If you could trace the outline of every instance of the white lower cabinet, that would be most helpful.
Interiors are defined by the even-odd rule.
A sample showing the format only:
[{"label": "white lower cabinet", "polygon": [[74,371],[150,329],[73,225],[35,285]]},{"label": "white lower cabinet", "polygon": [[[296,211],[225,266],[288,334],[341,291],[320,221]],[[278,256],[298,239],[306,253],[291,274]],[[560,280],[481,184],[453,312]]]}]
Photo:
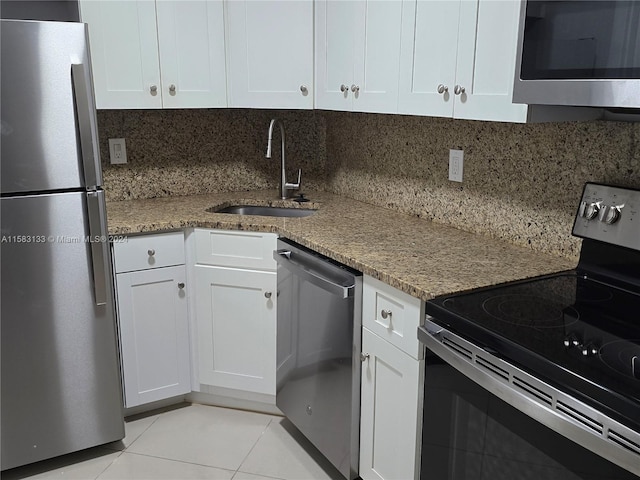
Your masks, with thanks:
[{"label": "white lower cabinet", "polygon": [[221,267],[195,266],[196,298],[196,312],[198,337],[199,381],[204,384],[233,389],[275,395],[275,381],[276,359],[275,355],[276,333],[276,273]]},{"label": "white lower cabinet", "polygon": [[424,315],[424,302],[366,275],[363,281],[363,322],[362,349],[363,357],[361,387],[360,452],[359,473],[362,480],[418,480],[420,472],[420,457],[424,363],[423,351],[417,338],[417,329]]},{"label": "white lower cabinet", "polygon": [[[191,389],[189,333],[183,242],[183,234],[177,233],[131,237],[128,242],[114,245],[119,332],[124,390],[125,407],[132,407],[188,393]],[[165,263],[182,262],[178,265],[165,265]],[[146,264],[145,269],[137,269]]]},{"label": "white lower cabinet", "polygon": [[421,392],[420,385],[424,367],[424,360],[416,360],[363,327],[362,351],[369,357],[363,362],[361,390],[361,429],[359,474],[362,479],[409,480],[418,478],[420,457],[418,453],[421,430],[421,417],[419,413]]},{"label": "white lower cabinet", "polygon": [[225,391],[225,395],[229,395],[229,390],[268,395],[275,399],[276,385],[276,317],[277,295],[276,263],[272,256],[276,246],[277,235],[269,233],[198,229],[194,229],[194,265],[193,270],[195,287],[194,298],[196,362],[196,379],[199,384]]}]

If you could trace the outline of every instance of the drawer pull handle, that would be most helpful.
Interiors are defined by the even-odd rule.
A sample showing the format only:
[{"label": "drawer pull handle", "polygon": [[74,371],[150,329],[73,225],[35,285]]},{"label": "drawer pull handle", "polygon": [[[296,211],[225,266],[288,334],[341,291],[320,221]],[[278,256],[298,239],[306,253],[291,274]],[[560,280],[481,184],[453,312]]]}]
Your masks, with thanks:
[{"label": "drawer pull handle", "polygon": [[180,289],[184,289],[185,285],[186,284],[181,282],[179,283],[178,284],[178,288]]},{"label": "drawer pull handle", "polygon": [[272,292],[268,291],[264,293],[265,298],[270,299],[272,296]]},{"label": "drawer pull handle", "polygon": [[370,354],[367,353],[367,354],[361,352],[360,354],[360,358],[361,362],[364,362],[370,358]]},{"label": "drawer pull handle", "polygon": [[149,249],[148,252],[147,252],[149,256],[153,257],[155,254],[155,250],[153,249]]},{"label": "drawer pull handle", "polygon": [[392,316],[392,311],[387,309],[383,309],[381,312],[381,316],[383,319],[387,319],[387,318]]}]

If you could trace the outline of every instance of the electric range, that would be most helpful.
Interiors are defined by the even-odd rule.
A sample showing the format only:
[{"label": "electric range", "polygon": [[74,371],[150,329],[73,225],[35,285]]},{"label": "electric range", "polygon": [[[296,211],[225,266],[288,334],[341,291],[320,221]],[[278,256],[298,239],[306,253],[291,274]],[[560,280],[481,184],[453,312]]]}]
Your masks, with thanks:
[{"label": "electric range", "polygon": [[437,298],[426,303],[426,324],[418,330],[423,343],[460,371],[520,410],[553,430],[631,472],[640,476],[640,190],[588,183],[584,189],[573,227],[573,235],[584,238],[577,269]]}]

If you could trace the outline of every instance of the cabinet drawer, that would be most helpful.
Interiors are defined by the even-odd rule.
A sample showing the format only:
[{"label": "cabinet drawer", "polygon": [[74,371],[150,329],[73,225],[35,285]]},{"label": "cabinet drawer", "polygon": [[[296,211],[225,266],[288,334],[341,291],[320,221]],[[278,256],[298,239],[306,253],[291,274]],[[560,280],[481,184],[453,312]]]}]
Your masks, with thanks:
[{"label": "cabinet drawer", "polygon": [[173,233],[153,234],[129,237],[127,242],[118,243],[114,243],[114,260],[116,273],[185,264],[184,243],[184,237],[182,232],[171,232]]},{"label": "cabinet drawer", "polygon": [[276,271],[276,263],[273,257],[273,252],[276,248],[277,234],[265,233],[221,230],[195,229],[195,255],[197,264],[206,265],[243,268]]},{"label": "cabinet drawer", "polygon": [[422,349],[417,338],[417,328],[422,322],[424,314],[424,306],[422,301],[369,276],[364,276],[363,285],[363,325],[376,334],[416,359],[422,358]]}]

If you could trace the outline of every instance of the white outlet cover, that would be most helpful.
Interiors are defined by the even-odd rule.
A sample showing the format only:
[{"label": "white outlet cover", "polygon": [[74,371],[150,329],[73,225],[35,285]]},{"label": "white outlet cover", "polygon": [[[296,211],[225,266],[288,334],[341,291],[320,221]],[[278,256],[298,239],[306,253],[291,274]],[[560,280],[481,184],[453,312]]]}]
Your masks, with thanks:
[{"label": "white outlet cover", "polygon": [[463,160],[464,154],[463,150],[450,149],[449,154],[449,181],[463,182]]},{"label": "white outlet cover", "polygon": [[108,139],[109,146],[110,162],[112,164],[127,164],[126,146],[125,139],[123,138]]}]

